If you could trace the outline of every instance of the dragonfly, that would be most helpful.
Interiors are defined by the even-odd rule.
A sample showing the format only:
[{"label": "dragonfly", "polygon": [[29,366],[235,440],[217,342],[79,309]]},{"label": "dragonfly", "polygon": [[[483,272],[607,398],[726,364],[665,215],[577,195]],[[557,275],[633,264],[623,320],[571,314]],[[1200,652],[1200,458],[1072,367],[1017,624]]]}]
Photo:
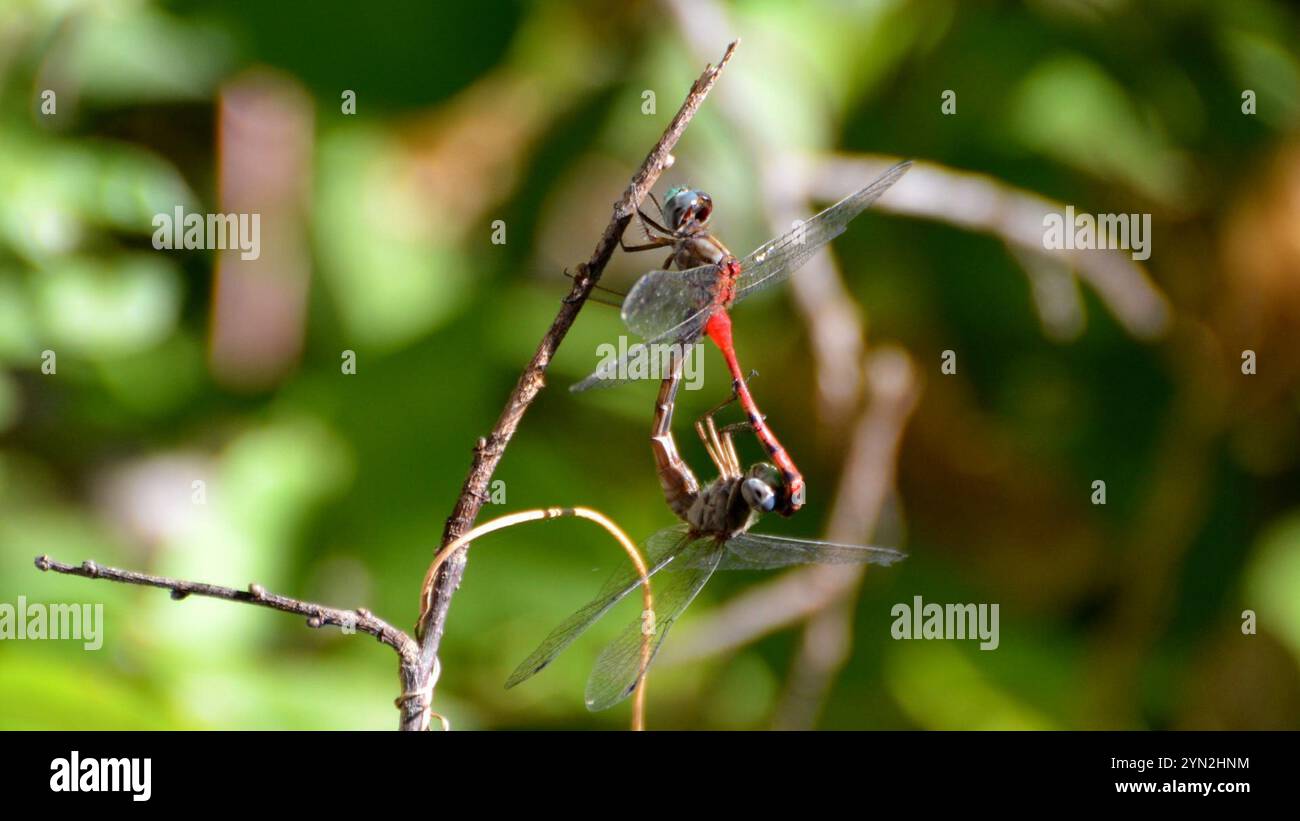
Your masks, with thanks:
[{"label": "dragonfly", "polygon": [[[682,521],[652,535],[641,545],[650,577],[654,577],[654,611],[643,612],[601,651],[584,692],[587,708],[595,712],[616,705],[634,691],[670,629],[716,571],[772,569],[802,564],[866,564],[891,565],[906,556],[893,548],[861,546],[749,533],[762,514],[773,511],[783,490],[781,470],[769,462],[760,462],[743,471],[732,436],[733,425],[719,430],[713,417],[719,406],[694,425],[719,476],[703,488],[678,451],[672,432],[672,418],[684,360],[674,357],[657,395],[651,444],[657,471],[667,504]],[[624,567],[611,576],[595,598],[555,628],[507,680],[507,688],[514,687],[544,669],[576,639],[642,583],[639,573]]]},{"label": "dragonfly", "polygon": [[748,388],[734,348],[729,308],[752,294],[784,281],[825,245],[845,231],[849,223],[871,205],[908,171],[911,161],[895,164],[872,182],[783,235],[767,242],[740,260],[708,229],[714,203],[706,192],[686,187],[669,189],[660,212],[666,227],[637,209],[648,243],[629,246],[620,239],[624,251],[637,252],[667,247],[672,249],[663,269],[650,271],[639,278],[622,303],[621,316],[629,329],[647,341],[631,346],[621,359],[605,361],[596,371],[570,388],[576,392],[626,381],[630,372],[629,362],[664,345],[666,350],[682,350],[706,334],[720,349],[732,378],[735,393],[755,433],[782,475],[782,492],[775,502],[775,511],[789,517],[804,504],[804,482],[800,472],[767,423]]}]

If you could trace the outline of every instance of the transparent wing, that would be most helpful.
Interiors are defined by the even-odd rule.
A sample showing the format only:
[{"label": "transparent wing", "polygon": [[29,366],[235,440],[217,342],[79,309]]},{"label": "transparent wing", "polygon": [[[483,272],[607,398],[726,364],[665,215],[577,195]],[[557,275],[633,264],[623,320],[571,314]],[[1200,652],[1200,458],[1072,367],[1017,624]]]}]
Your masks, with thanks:
[{"label": "transparent wing", "polygon": [[[714,309],[713,302],[719,271],[713,264],[681,271],[654,270],[642,276],[624,300],[622,314],[628,328],[648,342],[632,345],[623,357],[606,363],[569,390],[579,392],[598,387],[609,387],[632,380],[636,369],[629,366],[635,359],[652,355],[658,345],[666,343],[692,343],[698,339]],[[742,260],[734,304],[755,292],[784,281],[825,245],[844,231],[849,223],[883,194],[910,168],[910,160],[892,167],[866,187],[828,208],[789,233],[766,243]]]},{"label": "transparent wing", "polygon": [[582,380],[570,386],[570,392],[581,392],[595,388],[611,387],[630,380],[630,375],[633,371],[629,364],[635,360],[649,355],[649,350],[646,343],[636,343],[628,348],[627,352],[621,357],[614,361],[606,360],[594,371]]},{"label": "transparent wing", "polygon": [[[634,343],[618,360],[607,360],[591,374],[569,388],[571,392],[581,392],[595,388],[611,387],[631,381],[667,373],[667,361],[665,357],[684,346],[692,344],[698,340],[712,311],[708,307],[691,315],[682,321],[644,342]],[[652,361],[652,357],[659,359],[657,370],[647,367],[633,367],[633,363],[639,360],[644,365]]]},{"label": "transparent wing", "polygon": [[891,548],[850,545],[814,540],[793,539],[775,536],[743,533],[725,542],[725,553],[717,569],[724,570],[763,570],[802,564],[870,564],[889,565],[905,558],[906,554]]},{"label": "transparent wing", "polygon": [[719,268],[714,265],[705,265],[681,271],[653,270],[640,277],[623,301],[622,318],[629,329],[644,339],[651,339],[667,335],[675,337],[681,336],[683,327],[688,327],[702,314],[706,320],[718,286]]},{"label": "transparent wing", "polygon": [[682,563],[689,569],[658,575],[653,586],[654,618],[649,626],[640,614],[601,653],[587,683],[585,698],[588,709],[594,711],[606,709],[618,703],[631,694],[660,647],[668,631],[712,575],[725,550],[713,536],[695,539],[673,559],[670,568]]},{"label": "transparent wing", "polygon": [[[640,576],[628,563],[622,563],[602,587],[594,599],[555,628],[539,646],[512,673],[504,686],[511,688],[541,671],[562,651],[624,597],[640,586]],[[664,567],[673,557],[690,545],[687,526],[683,523],[659,531],[646,540],[643,546],[644,556],[652,576]]]},{"label": "transparent wing", "polygon": [[911,166],[911,161],[904,161],[890,168],[870,184],[806,221],[788,233],[762,245],[741,262],[741,274],[737,282],[737,291],[734,303],[757,291],[785,280],[825,245],[844,231],[849,223],[873,203],[903,176]]}]

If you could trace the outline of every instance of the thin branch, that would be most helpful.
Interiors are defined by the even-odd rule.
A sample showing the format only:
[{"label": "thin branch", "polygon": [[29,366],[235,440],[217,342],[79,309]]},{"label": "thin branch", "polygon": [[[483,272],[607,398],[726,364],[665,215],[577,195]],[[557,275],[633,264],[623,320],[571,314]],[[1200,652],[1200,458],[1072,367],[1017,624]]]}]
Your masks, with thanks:
[{"label": "thin branch", "polygon": [[[367,609],[344,610],[268,592],[260,585],[251,583],[245,591],[217,585],[159,576],[107,566],[89,560],[79,565],[64,564],[43,554],[35,559],[35,566],[42,571],[52,571],[62,574],[165,589],[170,591],[172,599],[179,601],[192,595],[248,604],[307,617],[307,627],[318,628],[331,625],[368,634],[394,649],[399,655],[399,673],[405,694],[413,692],[419,681],[418,646],[411,636],[374,615]],[[404,697],[398,699],[398,706],[407,712]]]},{"label": "thin branch", "polygon": [[[518,381],[490,435],[478,440],[468,476],[444,530],[442,545],[448,545],[471,529],[482,506],[492,475],[529,405],[543,388],[545,370],[603,272],[632,217],[664,169],[672,165],[672,151],[739,44],[732,41],[717,66],[706,67],[668,127],[640,166],[620,200],[614,205],[613,214],[589,261],[579,267],[571,290]],[[433,672],[452,597],[463,577],[466,553],[461,550],[441,567],[433,584],[430,606],[417,623],[421,671]],[[419,729],[423,708],[404,729]],[[426,680],[421,690],[431,689]]]}]

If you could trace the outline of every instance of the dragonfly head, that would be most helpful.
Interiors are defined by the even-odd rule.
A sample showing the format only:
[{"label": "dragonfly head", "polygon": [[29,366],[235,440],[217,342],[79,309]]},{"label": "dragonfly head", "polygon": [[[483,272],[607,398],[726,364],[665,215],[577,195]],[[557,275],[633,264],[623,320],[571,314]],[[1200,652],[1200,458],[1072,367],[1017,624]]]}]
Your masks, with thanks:
[{"label": "dragonfly head", "polygon": [[692,220],[701,225],[706,224],[712,212],[712,199],[706,192],[682,186],[670,188],[665,197],[664,206],[664,215],[672,229],[679,230],[683,228]]},{"label": "dragonfly head", "polygon": [[780,471],[771,463],[757,463],[750,468],[741,484],[741,494],[745,502],[751,510],[757,513],[766,513],[774,510],[783,494],[783,490]]}]

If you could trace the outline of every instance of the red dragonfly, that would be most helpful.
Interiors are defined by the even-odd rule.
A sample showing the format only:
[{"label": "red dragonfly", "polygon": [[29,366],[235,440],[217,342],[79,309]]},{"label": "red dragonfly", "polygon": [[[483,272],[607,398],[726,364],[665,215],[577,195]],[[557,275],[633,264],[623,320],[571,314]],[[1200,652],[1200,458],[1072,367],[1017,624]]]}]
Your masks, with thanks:
[{"label": "red dragonfly", "polygon": [[661,213],[667,228],[639,211],[649,243],[622,247],[631,252],[672,247],[664,269],[647,272],[635,284],[622,303],[622,316],[628,328],[646,340],[631,347],[622,358],[606,363],[570,389],[576,392],[629,380],[629,361],[653,354],[657,347],[670,345],[678,351],[707,334],[720,349],[733,380],[733,388],[756,435],[783,476],[782,489],[773,509],[789,517],[803,505],[804,483],[801,473],[768,425],[749,391],[735,352],[728,309],[748,296],[785,280],[822,247],[846,230],[847,225],[901,178],[912,165],[909,160],[893,166],[874,181],[781,236],[765,243],[742,260],[737,258],[707,228],[713,205],[708,193],[691,188],[673,188],[667,193]]},{"label": "red dragonfly", "polygon": [[[772,511],[783,490],[781,473],[770,463],[760,462],[743,471],[728,426],[719,434],[711,413],[694,425],[720,475],[702,489],[692,471],[678,453],[671,427],[674,404],[681,379],[682,361],[678,357],[669,364],[670,374],[662,380],[651,435],[652,450],[666,501],[682,522],[653,534],[642,547],[654,584],[654,610],[633,620],[600,654],[586,686],[586,704],[593,711],[613,706],[633,692],[673,624],[718,569],[762,570],[802,564],[892,564],[906,556],[898,550],[748,533],[763,513]],[[505,685],[510,688],[538,673],[577,638],[642,583],[640,575],[624,566],[607,581],[598,596],[557,627],[513,673]]]}]

